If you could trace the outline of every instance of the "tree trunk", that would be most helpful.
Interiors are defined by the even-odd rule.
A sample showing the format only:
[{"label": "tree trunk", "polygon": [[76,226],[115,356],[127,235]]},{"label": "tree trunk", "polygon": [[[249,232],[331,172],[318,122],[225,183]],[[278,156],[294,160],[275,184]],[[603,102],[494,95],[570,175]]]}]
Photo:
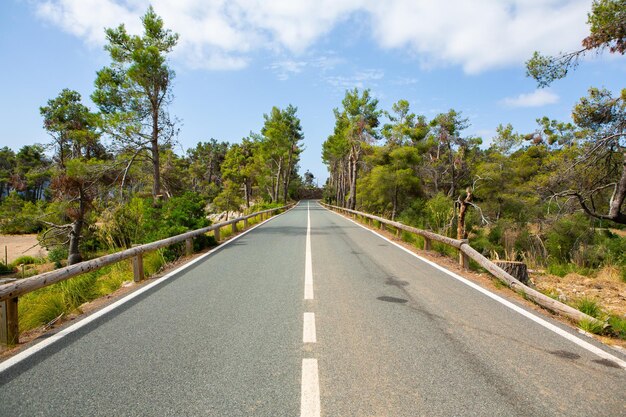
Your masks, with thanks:
[{"label": "tree trunk", "polygon": [[287,202],[288,194],[288,189],[290,181],[292,166],[291,168],[293,153],[293,148],[294,144],[290,144],[288,163],[287,168],[285,172],[284,189],[284,203],[286,206]]},{"label": "tree trunk", "polygon": [[245,196],[246,208],[249,208],[250,206],[250,180],[246,178],[244,181],[244,190]]},{"label": "tree trunk", "polygon": [[352,158],[351,162],[351,170],[352,174],[350,180],[351,180],[350,189],[350,193],[349,197],[348,202],[349,209],[355,210],[356,206],[357,179],[358,162],[356,158]]},{"label": "tree trunk", "polygon": [[273,203],[278,201],[278,199],[280,189],[280,185],[282,173],[282,158],[280,158],[278,165],[277,172],[274,183],[274,188],[272,198]]},{"label": "tree trunk", "polygon": [[85,212],[86,208],[82,188],[79,191],[79,209],[78,216],[72,224],[69,238],[68,259],[67,261],[68,265],[73,265],[82,261],[82,257],[80,253],[79,246],[83,225]]},{"label": "tree trunk", "polygon": [[459,213],[457,225],[457,239],[466,239],[467,235],[465,225],[465,219],[468,205],[469,206],[473,196],[472,191],[469,186],[466,191],[467,193],[466,198],[463,200],[459,197],[458,203],[460,207],[459,208]]},{"label": "tree trunk", "polygon": [[160,170],[159,152],[158,135],[158,110],[156,111],[153,110],[152,115],[152,124],[151,147],[151,152],[153,168],[153,189],[152,187],[153,204],[157,204],[157,202],[161,193]]},{"label": "tree trunk", "polygon": [[395,218],[397,210],[398,190],[397,184],[394,184],[394,191],[392,203],[392,209],[391,220],[395,222]]}]

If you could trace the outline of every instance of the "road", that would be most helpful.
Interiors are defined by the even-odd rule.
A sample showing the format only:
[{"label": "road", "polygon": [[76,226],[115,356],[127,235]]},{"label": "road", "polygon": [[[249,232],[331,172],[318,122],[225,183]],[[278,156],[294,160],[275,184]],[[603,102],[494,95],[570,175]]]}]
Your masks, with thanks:
[{"label": "road", "polygon": [[[624,356],[583,336],[579,336],[616,359],[607,359],[541,325],[344,218],[312,202],[301,202],[296,208],[261,225],[147,291],[0,373],[0,416],[109,416],[114,415],[305,416],[626,416],[626,370],[619,367]],[[571,334],[576,333],[546,318],[543,319]]]}]

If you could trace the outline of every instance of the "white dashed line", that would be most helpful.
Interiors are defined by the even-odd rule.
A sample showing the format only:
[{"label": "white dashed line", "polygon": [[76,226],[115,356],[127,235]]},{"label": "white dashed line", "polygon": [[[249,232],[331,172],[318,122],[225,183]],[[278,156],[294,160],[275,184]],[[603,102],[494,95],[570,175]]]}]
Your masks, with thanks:
[{"label": "white dashed line", "polygon": [[309,204],[311,203],[307,203],[307,232],[306,237],[305,260],[305,289],[304,300],[310,300],[314,299],[313,288],[312,264],[311,249],[311,226]]},{"label": "white dashed line", "polygon": [[303,343],[317,343],[316,336],[315,314],[311,312],[304,312],[303,339]]},{"label": "white dashed line", "polygon": [[305,358],[302,363],[302,382],[301,405],[300,417],[320,417],[320,395],[318,369],[318,364],[317,359]]}]

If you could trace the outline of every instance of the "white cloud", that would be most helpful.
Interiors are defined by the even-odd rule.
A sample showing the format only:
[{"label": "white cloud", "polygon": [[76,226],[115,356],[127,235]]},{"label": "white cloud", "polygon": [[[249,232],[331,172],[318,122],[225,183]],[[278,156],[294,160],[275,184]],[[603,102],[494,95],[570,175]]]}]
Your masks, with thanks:
[{"label": "white cloud", "polygon": [[540,107],[551,104],[557,103],[559,99],[559,96],[547,90],[537,90],[532,93],[521,94],[516,97],[509,97],[501,100],[501,103],[508,107]]},{"label": "white cloud", "polygon": [[348,76],[329,76],[325,78],[330,85],[338,89],[343,90],[357,88],[362,89],[376,86],[376,81],[381,80],[384,76],[384,72],[376,69],[370,69],[368,70],[360,71]]},{"label": "white cloud", "polygon": [[292,75],[296,74],[301,73],[303,69],[307,66],[307,62],[302,61],[286,60],[273,62],[269,67],[269,68],[275,72],[279,80],[287,80]]},{"label": "white cloud", "polygon": [[453,0],[434,2],[430,0],[297,0],[116,0],[41,0],[35,3],[38,16],[91,44],[100,45],[104,43],[103,29],[124,22],[131,32],[140,30],[139,18],[151,2],[168,27],[182,35],[174,56],[193,67],[217,69],[241,68],[249,63],[253,52],[271,51],[281,54],[286,52],[298,56],[329,34],[337,26],[348,21],[353,16],[365,17],[374,41],[384,49],[404,50],[413,54],[425,65],[459,65],[468,73],[475,73],[494,68],[522,64],[536,49],[549,54],[576,48],[586,33],[586,14],[591,6],[588,0],[483,0],[476,2]]}]

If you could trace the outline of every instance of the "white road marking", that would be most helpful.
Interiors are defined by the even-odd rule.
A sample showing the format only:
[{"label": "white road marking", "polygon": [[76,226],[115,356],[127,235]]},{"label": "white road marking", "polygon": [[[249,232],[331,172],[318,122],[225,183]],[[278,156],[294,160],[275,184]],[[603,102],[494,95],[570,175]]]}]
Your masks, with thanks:
[{"label": "white road marking", "polygon": [[303,339],[303,343],[317,343],[316,337],[316,333],[315,314],[311,312],[304,312]]},{"label": "white road marking", "polygon": [[302,363],[301,411],[300,416],[303,417],[319,417],[321,408],[320,403],[320,395],[317,359],[305,358]]},{"label": "white road marking", "polygon": [[626,369],[626,361],[619,358],[601,349],[596,346],[581,339],[575,335],[564,330],[499,296],[480,286],[471,281],[452,272],[439,265],[420,256],[399,244],[347,217],[342,216],[330,210],[328,210],[341,217],[348,220],[399,248],[404,251],[470,287],[476,290],[540,325],[604,359],[612,361],[619,365],[621,368]]},{"label": "white road marking", "polygon": [[305,289],[304,300],[310,300],[314,299],[313,286],[312,260],[311,251],[311,225],[309,203],[307,203],[307,232],[306,237],[305,260]]},{"label": "white road marking", "polygon": [[203,255],[187,263],[149,284],[106,307],[51,336],[1,363],[0,364],[0,373],[26,359],[68,335],[85,326],[142,294],[154,287],[159,285],[182,271],[201,261],[215,252],[222,249],[227,245],[242,237],[253,230],[271,220],[286,213],[290,210],[268,219],[258,224],[225,242]]}]

